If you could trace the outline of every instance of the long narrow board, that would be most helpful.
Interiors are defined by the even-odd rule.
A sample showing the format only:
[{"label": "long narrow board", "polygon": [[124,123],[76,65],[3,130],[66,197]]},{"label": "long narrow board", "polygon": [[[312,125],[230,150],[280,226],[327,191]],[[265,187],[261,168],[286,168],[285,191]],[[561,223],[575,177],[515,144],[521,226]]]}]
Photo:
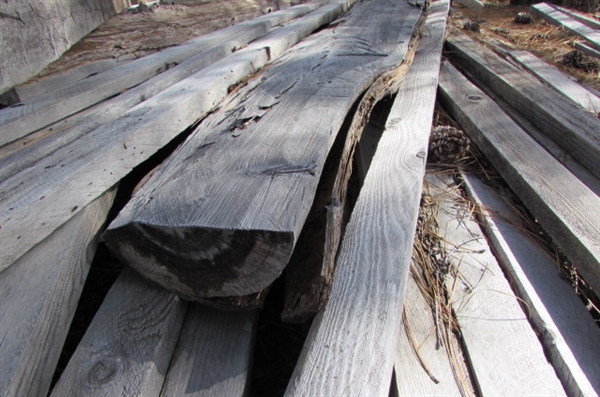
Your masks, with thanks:
[{"label": "long narrow board", "polygon": [[600,176],[600,120],[593,115],[558,95],[550,88],[544,85],[531,76],[511,65],[480,44],[465,35],[461,34],[447,40],[447,47],[451,54],[451,58],[518,109],[527,109],[527,114],[531,122],[550,137],[596,176]]},{"label": "long narrow board", "polygon": [[569,283],[560,276],[555,263],[531,238],[523,233],[518,217],[514,212],[498,194],[471,175],[463,174],[464,184],[470,196],[485,212],[482,217],[482,222],[488,238],[503,268],[508,274],[520,297],[528,307],[531,320],[538,334],[541,338],[558,375],[569,395],[591,396],[600,394],[600,330]]},{"label": "long narrow board", "polygon": [[566,75],[554,67],[546,63],[534,55],[527,51],[514,50],[507,52],[510,56],[531,73],[562,94],[592,113],[597,114],[600,112],[600,98],[593,93],[577,83],[575,79]]},{"label": "long narrow board", "polygon": [[596,30],[600,31],[600,23],[597,19],[593,19],[579,13],[566,8],[555,5],[550,5],[554,8],[561,12],[582,23],[587,26]]},{"label": "long narrow board", "polygon": [[99,128],[58,150],[31,167],[0,184],[0,249],[3,254],[0,258],[0,272],[74,215],[187,128],[201,120],[225,98],[231,88],[269,62],[279,57],[283,52],[320,27],[334,19],[347,9],[355,0],[339,0],[331,3],[309,14],[296,24],[278,30],[254,42],[247,47],[174,85],[128,111],[116,120]]},{"label": "long narrow board", "polygon": [[114,190],[103,195],[25,255],[13,266],[0,274],[0,358],[0,396],[46,396],[84,284],[97,245],[98,237],[114,198]]},{"label": "long narrow board", "polygon": [[347,227],[338,258],[329,302],[314,320],[297,364],[284,396],[335,396],[346,395],[369,396],[388,396],[395,357],[395,349],[400,333],[404,291],[406,285],[421,194],[428,140],[432,121],[443,36],[449,4],[446,0],[431,3],[413,63],[400,86],[387,123]]},{"label": "long narrow board", "polygon": [[185,315],[186,303],[174,295],[156,286],[150,285],[129,269],[125,269],[110,290],[52,392],[51,397],[92,396],[136,396],[155,397],[159,396]]},{"label": "long narrow board", "polygon": [[597,237],[600,220],[600,199],[542,148],[520,128],[493,102],[479,89],[472,84],[449,63],[442,64],[440,80],[440,98],[444,106],[459,123],[472,140],[504,178],[556,243],[577,267],[584,279],[596,290],[600,290],[600,242]]},{"label": "long narrow board", "polygon": [[[251,23],[247,23],[246,29],[194,55],[177,65],[139,85],[113,98],[108,99],[94,106],[48,126],[0,148],[0,182],[29,167],[60,148],[101,126],[112,121],[133,107],[145,101],[169,87],[231,54],[259,37],[264,36],[274,24],[308,11],[315,9],[318,3],[311,3],[271,14],[271,19],[261,18]],[[295,21],[286,26],[285,30],[297,29],[297,25],[303,22]]]},{"label": "long narrow board", "polygon": [[219,396],[240,397],[247,395],[250,377],[250,371],[257,314],[256,311],[240,312],[220,311],[195,305],[190,305],[160,397],[215,397]]},{"label": "long narrow board", "polygon": [[600,59],[600,50],[595,49],[585,44],[580,42],[576,42],[575,44],[575,48],[580,51],[590,56]]},{"label": "long narrow board", "polygon": [[565,395],[563,388],[552,367],[548,362],[541,344],[487,243],[476,221],[472,216],[472,209],[464,199],[450,175],[427,175],[427,180],[432,198],[439,206],[437,217],[442,247],[454,265],[446,281],[469,361],[477,384],[482,395],[557,396]]},{"label": "long narrow board", "polygon": [[190,40],[178,46],[167,48],[161,51],[117,67],[70,86],[58,89],[46,95],[13,106],[0,111],[0,128],[3,132],[0,136],[0,146],[13,141],[36,130],[105,99],[117,94],[123,90],[135,86],[177,64],[197,53],[243,32],[247,29],[262,25],[267,29],[292,17],[309,11],[314,5],[301,5],[291,11],[286,10],[264,16]]},{"label": "long narrow board", "polygon": [[586,40],[587,44],[596,50],[600,50],[600,31],[592,28],[572,18],[568,15],[562,12],[548,4],[544,3],[531,5],[531,11],[534,16],[538,17],[555,26],[563,27],[572,33]]},{"label": "long narrow board", "polygon": [[232,101],[206,120],[158,171],[120,213],[104,235],[110,249],[141,273],[163,286],[191,300],[214,296],[241,296],[258,292],[272,283],[287,264],[311,206],[326,157],[347,114],[361,94],[380,76],[398,67],[404,60],[421,16],[421,10],[406,3],[390,0],[376,0],[357,4],[342,24],[315,34],[290,51],[277,63],[253,80]]}]

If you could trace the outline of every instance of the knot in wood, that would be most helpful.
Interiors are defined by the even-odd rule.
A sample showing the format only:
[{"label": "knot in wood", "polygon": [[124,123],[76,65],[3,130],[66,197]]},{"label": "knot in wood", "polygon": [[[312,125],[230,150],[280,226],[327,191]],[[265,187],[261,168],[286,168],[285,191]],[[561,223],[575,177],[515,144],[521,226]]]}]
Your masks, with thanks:
[{"label": "knot in wood", "polygon": [[430,137],[429,150],[429,160],[432,162],[455,162],[460,160],[465,157],[469,148],[469,139],[462,131],[450,126],[438,126],[433,129]]},{"label": "knot in wood", "polygon": [[88,383],[92,386],[102,386],[109,383],[123,372],[123,366],[120,359],[109,357],[102,357],[94,363],[88,374]]}]

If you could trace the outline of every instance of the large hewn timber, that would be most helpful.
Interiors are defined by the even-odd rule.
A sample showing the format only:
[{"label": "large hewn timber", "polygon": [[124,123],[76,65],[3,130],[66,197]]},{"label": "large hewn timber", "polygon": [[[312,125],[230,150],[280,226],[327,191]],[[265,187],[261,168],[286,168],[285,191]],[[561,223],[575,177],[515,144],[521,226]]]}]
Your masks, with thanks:
[{"label": "large hewn timber", "polygon": [[600,242],[597,237],[600,223],[600,198],[590,190],[538,144],[479,89],[458,72],[452,65],[446,63],[442,65],[440,80],[440,99],[452,116],[457,120],[477,146],[486,156],[570,260],[576,264],[580,273],[593,289],[600,290]]},{"label": "large hewn timber", "polygon": [[407,281],[427,155],[427,148],[433,113],[443,36],[449,1],[432,2],[413,63],[400,86],[387,123],[354,208],[342,242],[329,301],[315,319],[285,394],[287,396],[330,396],[351,395],[376,397],[389,395],[396,346],[400,333],[404,291]]},{"label": "large hewn timber", "polygon": [[230,102],[206,120],[158,171],[123,210],[105,233],[106,242],[114,252],[147,277],[190,300],[213,296],[240,296],[257,292],[271,284],[287,264],[312,203],[326,157],[347,114],[361,94],[381,76],[394,70],[403,63],[422,10],[406,3],[389,0],[375,0],[358,4],[346,19],[332,28],[318,33],[294,48],[263,74],[258,76]]},{"label": "large hewn timber", "polygon": [[308,5],[301,5],[291,10],[284,10],[227,28],[189,41],[179,46],[169,48],[145,57],[114,68],[73,85],[56,90],[41,97],[27,101],[0,111],[0,128],[3,132],[0,136],[0,146],[13,141],[47,125],[119,93],[123,90],[135,86],[192,56],[206,49],[243,32],[248,29],[263,29],[263,35],[273,26],[316,8],[321,2]]},{"label": "large hewn timber", "polygon": [[600,177],[600,120],[592,114],[560,96],[554,91],[523,71],[511,65],[483,46],[463,34],[448,39],[447,45],[453,60],[454,60],[518,109],[526,109],[529,120],[562,147],[578,161],[595,175]]},{"label": "large hewn timber", "polygon": [[17,259],[96,198],[116,184],[135,167],[146,160],[182,132],[202,119],[226,97],[232,88],[271,60],[275,60],[289,48],[317,29],[340,15],[355,0],[338,0],[330,3],[304,17],[296,23],[278,30],[252,43],[247,47],[177,83],[146,101],[136,106],[111,123],[106,124],[44,158],[35,165],[2,182],[0,189],[0,271],[9,266]]}]

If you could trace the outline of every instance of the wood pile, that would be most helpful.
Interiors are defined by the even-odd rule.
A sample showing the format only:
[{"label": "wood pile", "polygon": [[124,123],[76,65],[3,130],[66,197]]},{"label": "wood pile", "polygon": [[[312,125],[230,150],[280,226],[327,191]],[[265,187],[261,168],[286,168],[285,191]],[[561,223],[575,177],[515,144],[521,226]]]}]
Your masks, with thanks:
[{"label": "wood pile", "polygon": [[[441,61],[450,1],[334,0],[307,3],[247,21],[99,73],[0,111],[0,396],[240,396],[249,394],[261,308],[276,280],[285,277],[284,320],[311,325],[284,396],[525,395],[597,395],[600,391],[600,330],[544,251],[525,236],[520,219],[494,190],[463,169],[426,167],[436,97],[532,214],[593,290],[600,291],[600,121],[596,116],[599,98],[526,52],[487,49],[465,36],[453,34],[445,40],[450,60]],[[50,383],[100,240],[127,266],[112,286],[55,385]],[[454,128],[441,128],[435,150],[438,159],[459,163],[470,142]],[[444,137],[462,145],[454,154],[443,153]],[[376,109],[385,97],[391,105],[382,113]],[[428,238],[428,246],[420,249],[417,241]]]}]

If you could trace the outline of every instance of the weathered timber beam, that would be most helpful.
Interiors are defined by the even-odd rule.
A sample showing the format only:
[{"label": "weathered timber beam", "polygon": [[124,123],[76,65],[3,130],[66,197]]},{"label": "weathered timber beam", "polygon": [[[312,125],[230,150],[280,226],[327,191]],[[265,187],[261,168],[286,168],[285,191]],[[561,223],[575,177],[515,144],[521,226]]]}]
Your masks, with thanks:
[{"label": "weathered timber beam", "polygon": [[440,100],[453,117],[458,121],[468,135],[499,172],[556,243],[576,266],[585,280],[596,290],[600,290],[600,242],[597,237],[600,220],[600,198],[591,191],[539,145],[479,89],[472,84],[449,63],[443,63],[440,78]]},{"label": "weathered timber beam", "polygon": [[158,287],[147,283],[129,269],[125,269],[110,290],[52,392],[51,397],[92,396],[114,396],[133,397],[137,396],[158,397],[160,393],[183,322],[187,304],[176,296]]},{"label": "weathered timber beam", "polygon": [[367,174],[342,242],[329,301],[314,321],[295,369],[284,396],[330,396],[351,395],[376,397],[389,395],[396,346],[400,332],[404,291],[407,281],[421,193],[436,92],[443,36],[449,5],[447,1],[431,2],[412,65],[401,83],[384,131]]},{"label": "weathered timber beam", "polygon": [[288,261],[312,203],[326,156],[349,110],[362,93],[379,77],[402,64],[422,11],[404,2],[377,0],[358,4],[342,23],[314,35],[290,51],[263,74],[252,80],[235,98],[205,121],[147,183],[123,210],[105,233],[106,242],[114,252],[147,277],[190,300],[214,296],[239,296],[257,292],[269,285],[278,277]]},{"label": "weathered timber beam", "polygon": [[536,396],[542,395],[565,396],[564,390],[553,368],[547,360],[543,347],[518,299],[514,294],[483,234],[473,215],[472,208],[463,197],[452,176],[447,173],[428,175],[426,179],[432,199],[439,207],[436,218],[438,224],[442,248],[447,254],[451,264],[445,283],[467,355],[480,395],[505,395]]},{"label": "weathered timber beam", "polygon": [[117,94],[125,89],[133,87],[179,63],[193,55],[223,41],[231,38],[249,29],[262,29],[264,34],[273,26],[313,10],[324,2],[317,2],[310,4],[305,4],[289,9],[270,14],[203,36],[188,41],[178,46],[168,48],[153,54],[114,68],[67,87],[61,88],[40,97],[13,106],[0,111],[0,146],[13,141],[47,125],[88,107],[102,100]]},{"label": "weathered timber beam", "polygon": [[0,273],[0,334],[0,382],[0,396],[47,396],[56,367],[96,249],[99,235],[112,204],[115,191],[106,193],[22,257],[7,271]]},{"label": "weathered timber beam", "polygon": [[447,46],[450,55],[460,66],[496,92],[515,107],[527,113],[532,123],[554,140],[594,175],[600,176],[600,120],[593,115],[558,95],[550,88],[544,85],[531,76],[515,67],[499,57],[491,51],[461,33],[460,35],[447,39]]},{"label": "weathered timber beam", "polygon": [[596,357],[600,357],[600,331],[581,300],[575,293],[569,282],[562,277],[557,269],[557,265],[531,237],[525,234],[520,226],[519,217],[500,195],[470,174],[462,174],[465,187],[469,195],[479,206],[483,212],[480,216],[481,223],[501,265],[528,309],[528,315],[545,348],[558,376],[569,395],[576,396],[591,396],[600,394],[600,363]]},{"label": "weathered timber beam", "polygon": [[596,50],[600,50],[600,31],[590,27],[572,18],[566,14],[546,3],[539,3],[531,6],[531,11],[533,15],[538,17],[555,26],[563,27],[575,35],[585,39],[587,43]]},{"label": "weathered timber beam", "polygon": [[588,17],[577,12],[571,11],[570,9],[562,7],[555,5],[551,5],[552,7],[578,21],[589,27],[594,29],[600,31],[600,22],[596,19],[588,18]]},{"label": "weathered timber beam", "polygon": [[600,59],[600,50],[595,49],[585,44],[580,42],[576,42],[575,44],[575,48],[580,51],[590,56]]},{"label": "weathered timber beam", "polygon": [[117,183],[135,167],[150,157],[183,131],[203,118],[225,98],[233,87],[318,28],[330,22],[347,9],[354,0],[341,0],[332,2],[298,20],[252,43],[247,47],[174,85],[131,109],[114,121],[96,129],[77,140],[57,150],[35,165],[2,182],[0,186],[0,250],[3,254],[0,258],[0,271],[9,266],[22,255],[96,198]]}]

